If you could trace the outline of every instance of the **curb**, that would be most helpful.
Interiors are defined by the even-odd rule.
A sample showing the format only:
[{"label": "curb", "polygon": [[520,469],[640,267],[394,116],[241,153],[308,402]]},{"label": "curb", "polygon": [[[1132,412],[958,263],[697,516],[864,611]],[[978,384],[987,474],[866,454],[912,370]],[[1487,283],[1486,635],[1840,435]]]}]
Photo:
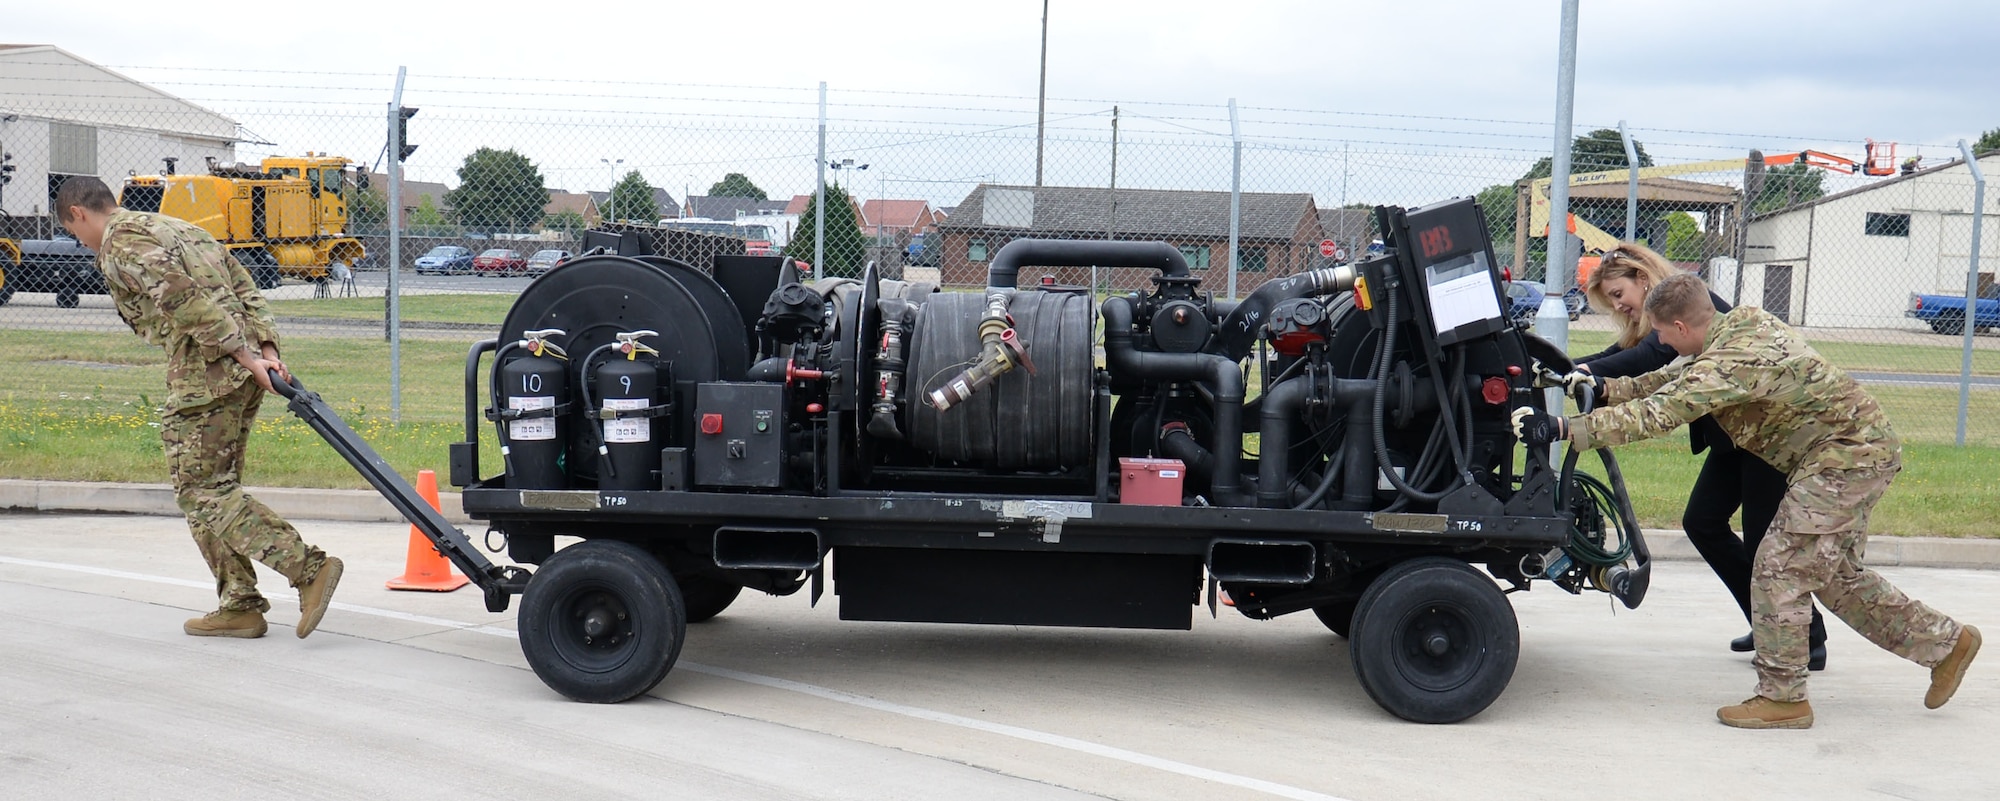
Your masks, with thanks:
[{"label": "curb", "polygon": [[[183,516],[170,485],[0,479],[0,510],[55,513],[120,513],[178,517]],[[262,487],[249,489],[250,494],[285,519],[373,523],[407,523],[400,513],[380,495],[372,491]],[[455,524],[464,525],[474,522],[462,510],[460,494],[439,492],[443,516]]]},{"label": "curb", "polygon": [[[169,485],[0,479],[0,511],[58,513],[121,513],[176,517],[182,515]],[[251,488],[251,494],[286,519],[374,523],[406,523],[403,517],[383,497],[372,491],[287,488]],[[1867,563],[1874,567],[1893,566],[1973,569],[2000,569],[2000,539],[1880,536],[1869,539]],[[1644,532],[1655,559],[1673,561],[1701,561],[1698,554],[1680,529],[1651,529]],[[475,523],[463,511],[459,492],[439,492],[443,515],[457,526]]]}]

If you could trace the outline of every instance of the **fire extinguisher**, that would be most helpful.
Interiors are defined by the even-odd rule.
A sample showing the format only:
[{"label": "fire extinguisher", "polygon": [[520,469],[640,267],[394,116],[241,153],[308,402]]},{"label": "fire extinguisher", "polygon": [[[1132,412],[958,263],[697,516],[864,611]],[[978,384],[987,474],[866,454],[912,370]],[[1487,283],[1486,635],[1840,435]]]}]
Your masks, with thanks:
[{"label": "fire extinguisher", "polygon": [[657,367],[652,359],[640,359],[641,354],[657,357],[660,353],[639,340],[659,335],[653,330],[616,333],[613,341],[594,350],[583,364],[586,370],[604,353],[612,354],[593,373],[598,400],[591,399],[589,385],[584,388],[592,417],[598,421],[598,447],[601,469],[598,484],[600,489],[656,489],[661,454],[652,419],[666,412],[670,406],[654,402],[660,382]]},{"label": "fire extinguisher", "polygon": [[488,418],[498,423],[498,437],[510,487],[529,489],[567,489],[565,462],[567,425],[564,418],[569,413],[566,353],[549,339],[566,335],[560,328],[525,331],[522,339],[505,346],[496,356],[492,391],[495,407],[487,412]]}]

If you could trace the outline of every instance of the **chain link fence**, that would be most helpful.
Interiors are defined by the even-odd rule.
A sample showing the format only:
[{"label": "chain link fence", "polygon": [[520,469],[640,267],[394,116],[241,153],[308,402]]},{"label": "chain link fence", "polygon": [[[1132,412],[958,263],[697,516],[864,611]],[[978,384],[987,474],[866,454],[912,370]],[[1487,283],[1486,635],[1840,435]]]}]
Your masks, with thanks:
[{"label": "chain link fence", "polygon": [[[1207,290],[1226,297],[1331,260],[1362,258],[1376,243],[1371,207],[1477,195],[1492,227],[1496,254],[1517,280],[1516,305],[1531,317],[1547,270],[1548,123],[1180,103],[1053,99],[1039,121],[1034,98],[860,90],[408,75],[403,94],[406,157],[396,204],[389,203],[390,73],[333,74],[92,65],[54,49],[0,83],[0,144],[14,168],[0,192],[0,235],[20,249],[18,262],[0,244],[0,351],[11,365],[34,365],[39,380],[6,391],[14,404],[52,403],[60,387],[95,387],[119,361],[87,356],[101,341],[62,338],[124,332],[88,259],[50,218],[52,191],[68,175],[97,175],[123,193],[123,204],[193,219],[225,240],[267,289],[288,338],[380,340],[388,271],[397,269],[408,336],[464,343],[496,331],[506,300],[534,274],[582,250],[585,230],[646,230],[666,254],[708,270],[715,254],[785,254],[830,275],[854,275],[872,261],[883,274],[965,288],[984,284],[984,263],[1007,242],[1024,237],[1169,241],[1183,253]],[[1599,130],[1578,139],[1571,194],[1579,250],[1557,257],[1573,287],[1599,251],[1630,235],[1705,277],[1725,298],[1777,312],[1882,397],[1910,441],[1952,442],[1973,235],[1974,176],[1953,147],[1777,140],[1676,130],[1666,118],[1632,128],[1641,167],[1635,193],[1617,131]],[[1991,312],[1974,312],[1970,443],[2000,446],[2000,312],[1992,275],[2000,259],[2000,203],[1988,197],[1976,285]],[[1120,292],[1150,286],[1137,271],[1047,269],[1054,281]],[[1612,337],[1607,317],[1573,299],[1572,350],[1595,351]],[[403,238],[390,248],[392,217]]]}]

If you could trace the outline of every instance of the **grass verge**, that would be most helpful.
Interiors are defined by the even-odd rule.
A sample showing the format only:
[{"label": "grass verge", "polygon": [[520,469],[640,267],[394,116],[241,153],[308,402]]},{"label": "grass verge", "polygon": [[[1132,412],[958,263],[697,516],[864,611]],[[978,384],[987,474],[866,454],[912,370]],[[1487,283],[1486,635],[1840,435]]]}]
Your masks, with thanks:
[{"label": "grass verge", "polygon": [[[9,366],[9,379],[0,389],[0,477],[157,483],[167,480],[154,407],[164,387],[164,354],[127,333],[59,333],[0,330],[0,356]],[[413,478],[418,469],[446,470],[447,445],[462,438],[463,371],[467,342],[404,341],[401,422],[390,421],[387,343],[361,338],[294,338],[286,341],[286,360],[309,386],[319,391],[400,473]],[[1975,429],[1974,447],[1951,447],[1955,426],[1955,389],[1890,387],[1875,390],[1906,440],[1905,469],[1874,514],[1870,527],[1879,534],[2000,537],[1990,521],[2000,519],[2000,425],[2000,392],[1973,393],[1972,420],[1988,422]],[[245,481],[260,485],[365,489],[358,475],[275,398],[269,398],[255,432]],[[1617,451],[1643,525],[1675,529],[1700,462],[1678,437],[1625,447]],[[482,472],[490,476],[500,470],[491,424],[482,424]]]},{"label": "grass verge", "polygon": [[[458,294],[403,295],[399,304],[402,320],[410,322],[427,322],[489,324],[498,329],[517,296],[511,293],[466,293]],[[271,311],[274,317],[358,320],[384,320],[384,301],[379,298],[330,298],[270,301]]]}]

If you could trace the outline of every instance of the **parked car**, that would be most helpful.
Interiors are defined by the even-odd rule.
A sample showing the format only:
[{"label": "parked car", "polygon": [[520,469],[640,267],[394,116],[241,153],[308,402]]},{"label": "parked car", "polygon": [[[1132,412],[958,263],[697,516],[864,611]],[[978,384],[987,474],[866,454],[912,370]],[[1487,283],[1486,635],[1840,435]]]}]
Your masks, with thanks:
[{"label": "parked car", "polygon": [[0,305],[7,303],[16,292],[46,292],[54,294],[56,303],[60,308],[77,308],[82,294],[106,294],[106,289],[102,273],[96,268],[96,253],[66,235],[50,240],[20,240],[21,261],[18,265],[8,264],[4,258],[0,262]]},{"label": "parked car", "polygon": [[473,272],[473,253],[466,247],[441,245],[435,247],[416,260],[416,272],[421,275],[428,274],[450,275],[455,274],[469,274]]},{"label": "parked car", "polygon": [[573,258],[573,254],[567,250],[555,249],[544,249],[536,252],[527,259],[525,270],[529,276],[538,276]]},{"label": "parked car", "polygon": [[480,276],[496,276],[525,275],[527,271],[527,261],[518,251],[504,248],[493,248],[481,252],[473,261],[474,274]]},{"label": "parked car", "polygon": [[905,250],[905,263],[912,266],[937,267],[941,265],[942,257],[941,248],[933,242],[935,235],[927,232],[914,235]]},{"label": "parked car", "polygon": [[1509,320],[1519,327],[1528,327],[1532,325],[1546,296],[1545,286],[1539,282],[1517,280],[1506,283],[1507,306],[1506,311]]},{"label": "parked car", "polygon": [[[1910,293],[1905,315],[1925,323],[1937,334],[1955,336],[1962,335],[1966,316],[1966,298],[1962,295]],[[1983,333],[2000,324],[2000,289],[1990,287],[1974,300],[1973,321],[1975,333]]]}]

